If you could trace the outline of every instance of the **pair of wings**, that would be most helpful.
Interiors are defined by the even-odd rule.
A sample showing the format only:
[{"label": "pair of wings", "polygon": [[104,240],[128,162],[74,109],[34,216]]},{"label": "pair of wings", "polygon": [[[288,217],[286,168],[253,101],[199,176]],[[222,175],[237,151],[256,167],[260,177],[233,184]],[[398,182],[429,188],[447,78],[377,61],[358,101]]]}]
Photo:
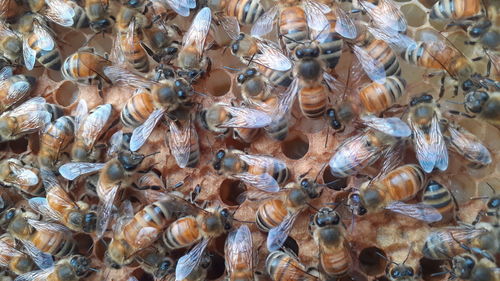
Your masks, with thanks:
[{"label": "pair of wings", "polygon": [[107,125],[112,115],[112,104],[106,104],[100,105],[95,108],[89,112],[86,101],[82,99],[80,99],[75,112],[75,137],[79,139],[83,140],[84,145],[89,149],[93,147],[95,143],[99,138],[105,131]]},{"label": "pair of wings", "polygon": [[252,272],[254,268],[253,247],[252,236],[250,230],[247,225],[241,225],[239,228],[229,233],[226,240],[225,245],[225,254],[227,270],[230,273],[234,271],[236,267],[241,264],[245,264]]},{"label": "pair of wings", "polygon": [[173,10],[178,14],[184,17],[188,17],[190,13],[190,9],[192,9],[196,8],[196,0],[155,0],[153,1],[158,2],[169,7]]},{"label": "pair of wings", "polygon": [[49,267],[52,263],[52,256],[44,253],[39,250],[29,241],[23,242],[24,251],[16,250],[16,241],[10,236],[2,236],[0,240],[0,266],[7,267],[9,266],[11,259],[19,257],[29,255],[37,265],[41,268]]},{"label": "pair of wings", "polygon": [[26,167],[8,159],[7,160],[7,166],[10,171],[9,176],[3,179],[6,182],[22,186],[34,186],[38,184],[40,180],[37,174],[33,170]]},{"label": "pair of wings", "polygon": [[14,130],[11,135],[22,135],[31,133],[45,128],[46,125],[50,124],[51,119],[51,115],[45,108],[46,103],[44,98],[40,97],[35,97],[37,98],[32,98],[13,109],[5,112],[0,115],[0,119],[5,118],[15,117],[17,119],[18,125],[15,132]]},{"label": "pair of wings", "polygon": [[[58,47],[57,46],[54,39],[53,40],[52,32],[48,26],[44,22],[40,17],[34,17],[33,22],[33,29],[32,33],[27,33],[22,35],[23,47],[23,52],[24,64],[28,70],[32,70],[34,67],[36,59],[36,55],[37,49],[40,51],[51,51]],[[32,37],[36,38],[36,46],[33,48],[31,47],[29,42]]]},{"label": "pair of wings", "polygon": [[[247,184],[255,187],[261,190],[269,192],[277,192],[281,189],[278,183],[269,173],[254,174],[247,172],[232,174],[231,176],[237,179],[241,180]],[[280,160],[269,156],[244,154],[239,154],[238,157],[250,166],[261,167],[263,171],[273,167],[286,167],[286,164]]]},{"label": "pair of wings", "polygon": [[487,165],[492,162],[492,158],[490,153],[488,149],[482,144],[478,138],[471,133],[467,131],[461,127],[450,125],[447,129],[447,134],[445,134],[445,140],[450,147],[454,149],[458,153],[462,155],[469,160],[473,162],[479,163],[483,165]]},{"label": "pair of wings", "polygon": [[[13,76],[13,71],[12,67],[7,66],[0,70],[0,88],[7,92],[6,97],[2,101],[4,108],[7,109],[13,106],[28,96],[31,87],[30,83],[26,80],[20,80],[13,83],[7,79]],[[8,89],[5,88],[8,87]]]}]

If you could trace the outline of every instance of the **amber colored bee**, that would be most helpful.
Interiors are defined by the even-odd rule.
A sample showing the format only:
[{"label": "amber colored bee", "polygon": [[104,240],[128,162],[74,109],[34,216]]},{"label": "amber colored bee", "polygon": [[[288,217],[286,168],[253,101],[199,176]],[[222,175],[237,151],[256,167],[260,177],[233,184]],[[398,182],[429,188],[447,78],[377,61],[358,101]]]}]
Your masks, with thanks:
[{"label": "amber colored bee", "polygon": [[312,275],[307,272],[304,265],[299,262],[296,258],[294,258],[289,254],[285,252],[279,251],[275,251],[270,253],[267,257],[266,262],[266,270],[269,275],[273,281],[299,280],[310,281],[316,281],[320,279]]},{"label": "amber colored bee", "polygon": [[143,89],[136,92],[127,102],[123,108],[121,112],[121,120],[124,126],[131,128],[134,128],[139,126],[145,122],[150,114],[155,110],[155,106],[153,101],[153,97],[150,92],[145,89]]},{"label": "amber colored bee", "polygon": [[240,24],[245,25],[249,25],[254,24],[257,20],[265,11],[265,2],[261,1],[253,0],[245,0],[241,1],[239,0],[221,1],[211,0],[207,0],[206,5],[216,13],[222,12],[225,16],[229,17],[233,17],[237,19]]},{"label": "amber colored bee", "polygon": [[40,167],[51,171],[55,171],[58,169],[61,155],[64,151],[72,142],[74,138],[74,133],[75,129],[74,118],[69,116],[64,116],[59,118],[48,126],[40,137],[40,147],[38,155],[38,163]]},{"label": "amber colored bee", "polygon": [[500,126],[500,116],[497,109],[500,104],[500,92],[498,91],[490,93],[483,91],[473,91],[466,94],[464,106],[466,111],[475,114],[469,117],[476,117],[489,123],[495,126]]},{"label": "amber colored bee", "polygon": [[35,64],[35,60],[45,67],[52,70],[59,71],[62,64],[62,60],[60,52],[55,40],[53,39],[51,30],[41,16],[34,14],[26,14],[19,19],[18,29],[23,38],[23,48],[24,64],[28,70],[32,70]]},{"label": "amber colored bee", "polygon": [[114,22],[110,17],[108,11],[109,1],[105,0],[86,0],[84,8],[89,21],[89,25],[92,30],[96,33],[106,32],[110,29]]},{"label": "amber colored bee", "polygon": [[37,280],[60,281],[77,281],[85,277],[89,274],[90,270],[91,260],[84,256],[78,255],[74,255],[67,258],[59,260],[56,263],[49,267],[41,270],[31,272],[24,274],[19,277],[20,280]]},{"label": "amber colored bee", "polygon": [[[0,20],[0,34],[2,35],[0,41],[0,52],[5,59],[12,63],[19,63],[23,55],[23,45],[22,36],[10,28],[9,24],[4,22]],[[11,2],[17,2],[15,1],[8,1]]]},{"label": "amber colored bee", "polygon": [[36,196],[41,196],[44,192],[40,176],[40,172],[38,169],[26,164],[21,161],[17,159],[12,158],[0,161],[0,182],[5,186],[9,187],[13,187],[22,192],[31,195]]},{"label": "amber colored bee", "polygon": [[348,246],[346,243],[346,235],[344,227],[341,226],[341,219],[338,213],[332,209],[327,207],[323,207],[313,217],[310,222],[310,230],[315,241],[319,248],[320,269],[329,277],[340,277],[346,275],[352,264],[352,260]]},{"label": "amber colored bee", "polygon": [[359,97],[365,111],[368,113],[378,114],[386,110],[397,102],[397,100],[401,98],[405,91],[406,81],[402,78],[398,76],[387,76],[384,83],[373,82],[369,84],[363,86],[359,91]]},{"label": "amber colored bee", "polygon": [[41,197],[32,198],[28,201],[32,209],[38,212],[45,217],[54,219],[74,231],[90,233],[94,231],[96,226],[96,213],[89,210],[90,208],[88,204],[82,201],[75,202],[60,184],[58,180],[52,172],[44,170],[41,171],[46,194],[45,198]]},{"label": "amber colored bee", "polygon": [[431,179],[423,191],[422,198],[422,203],[426,204],[433,207],[440,212],[443,218],[442,221],[447,222],[455,218],[455,214],[456,204],[450,191],[445,187],[441,184]]},{"label": "amber colored bee", "polygon": [[14,75],[12,67],[4,67],[0,72],[0,113],[10,109],[18,103],[28,97],[30,93],[36,82],[36,78],[31,76],[19,75]]},{"label": "amber colored bee", "polygon": [[493,258],[483,257],[479,259],[475,257],[473,253],[463,253],[453,257],[452,262],[452,276],[456,276],[456,278],[460,278],[462,280],[469,280],[474,281],[479,280],[492,281],[496,281],[500,280],[500,275],[498,272],[498,267]]},{"label": "amber colored bee", "polygon": [[254,280],[254,268],[253,247],[252,236],[250,230],[247,225],[242,225],[236,230],[230,233],[229,234],[226,240],[224,252],[228,275],[228,280],[233,281],[250,281]]},{"label": "amber colored bee", "polygon": [[111,61],[103,57],[96,54],[93,48],[83,48],[68,57],[64,60],[61,70],[63,77],[68,80],[77,82],[82,83],[86,83],[90,84],[92,80],[96,79],[99,81],[103,80],[110,84],[112,82],[106,76],[103,72],[104,67],[111,65]]},{"label": "amber colored bee", "polygon": [[142,44],[143,34],[141,30],[136,22],[135,17],[129,25],[128,28],[122,31],[118,32],[117,37],[117,41],[114,43],[118,45],[123,58],[126,62],[132,66],[132,68],[140,72],[145,73],[150,70],[150,64],[148,55]]},{"label": "amber colored bee", "polygon": [[435,3],[429,15],[431,19],[439,19],[443,20],[448,19],[457,20],[466,19],[478,15],[481,11],[482,7],[481,0],[440,0],[436,3]]},{"label": "amber colored bee", "polygon": [[10,234],[6,233],[0,236],[0,266],[7,268],[11,271],[18,275],[32,271],[37,267],[29,255],[16,249],[16,243],[13,237]]},{"label": "amber colored bee", "polygon": [[101,152],[96,144],[97,140],[105,133],[105,130],[110,126],[113,109],[111,104],[105,104],[97,106],[89,112],[87,110],[87,105],[85,100],[81,99],[76,110],[76,117],[75,140],[71,149],[71,159],[75,162],[92,162],[98,160]]},{"label": "amber colored bee", "polygon": [[280,186],[288,180],[291,172],[284,162],[272,157],[260,155],[250,155],[238,150],[233,149],[231,150],[221,150],[217,152],[213,161],[213,167],[217,172],[218,174],[222,174],[232,178],[239,179],[253,186],[266,191],[278,191]]}]

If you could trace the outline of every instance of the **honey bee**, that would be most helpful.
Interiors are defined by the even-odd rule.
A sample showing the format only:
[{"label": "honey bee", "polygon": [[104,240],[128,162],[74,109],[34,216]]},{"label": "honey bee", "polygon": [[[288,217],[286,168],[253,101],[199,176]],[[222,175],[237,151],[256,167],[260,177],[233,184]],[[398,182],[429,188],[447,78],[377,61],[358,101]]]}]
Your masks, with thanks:
[{"label": "honey bee", "polygon": [[352,264],[352,260],[349,249],[346,243],[345,229],[340,225],[341,219],[338,213],[331,208],[323,207],[313,217],[310,222],[310,230],[315,242],[319,248],[320,269],[329,277],[340,277],[346,275]]},{"label": "honey bee", "polygon": [[242,225],[236,230],[231,232],[228,236],[225,243],[225,257],[228,275],[228,280],[235,281],[235,280],[246,281],[250,281],[254,280],[254,270],[253,247],[252,236],[248,226]]},{"label": "honey bee", "polygon": [[66,148],[71,144],[74,138],[75,125],[72,117],[68,116],[64,116],[59,118],[48,126],[46,128],[40,137],[40,147],[38,155],[38,163],[40,167],[51,171],[55,171],[58,169],[61,155]]},{"label": "honey bee", "polygon": [[231,150],[219,150],[216,154],[212,164],[217,173],[222,175],[241,180],[250,185],[265,191],[274,192],[279,191],[280,186],[287,181],[290,175],[290,171],[284,162],[272,157],[261,155],[250,155],[238,150],[233,149]]},{"label": "honey bee", "polygon": [[[186,107],[190,104],[193,93],[192,88],[188,82],[182,78],[170,78],[161,80],[157,82],[149,80],[118,67],[111,66],[105,68],[105,73],[112,81],[120,84],[129,85],[144,89],[150,89],[148,97],[146,90],[137,90],[135,95],[131,97],[123,109],[121,115],[122,122],[127,126],[134,128],[130,142],[130,149],[135,152],[145,143],[158,122],[165,114],[169,114],[182,107]],[[178,150],[185,150],[183,148]]]},{"label": "honey bee", "polygon": [[106,76],[103,72],[103,68],[112,64],[108,59],[96,54],[93,48],[83,48],[68,57],[64,61],[61,70],[63,77],[67,80],[73,81],[81,83],[86,83],[90,84],[92,80],[97,79],[101,88],[101,79],[111,84],[111,81]]},{"label": "honey bee", "polygon": [[[8,23],[4,22],[5,21],[0,20],[0,34],[2,38],[0,40],[0,51],[3,57],[11,63],[18,63],[23,55],[22,36],[17,32],[11,29]],[[9,1],[12,2],[17,2],[15,1]]]},{"label": "honey bee", "polygon": [[[0,115],[0,142],[4,142],[18,139],[24,136],[38,131],[51,121],[52,115],[49,108],[44,99],[40,97],[36,97],[25,102],[13,109],[5,112]],[[57,112],[52,112],[55,114],[60,114]]]},{"label": "honey bee", "polygon": [[440,0],[434,4],[429,15],[431,19],[447,20],[448,19],[457,20],[461,20],[465,19],[470,18],[477,15],[481,12],[482,7],[481,0],[471,0],[467,1],[455,0]]},{"label": "honey bee", "polygon": [[84,8],[85,8],[85,12],[89,21],[89,25],[92,31],[96,33],[106,32],[110,29],[114,22],[109,16],[108,11],[109,1],[105,0],[86,0]]},{"label": "honey bee", "polygon": [[360,100],[365,112],[373,114],[378,114],[386,110],[396,103],[403,95],[406,87],[406,81],[402,78],[398,76],[389,76],[385,78],[385,82],[381,83],[373,82],[365,85],[358,91]]},{"label": "honey bee", "polygon": [[32,70],[35,64],[35,59],[46,68],[56,71],[60,70],[62,63],[61,55],[56,43],[51,34],[52,32],[45,21],[39,16],[35,14],[26,14],[20,18],[18,29],[22,35],[23,41],[23,52],[24,64],[28,70]]},{"label": "honey bee", "polygon": [[177,62],[179,69],[177,72],[180,77],[184,77],[192,81],[200,77],[206,71],[210,69],[210,60],[202,54],[205,50],[205,41],[209,31],[211,23],[211,12],[210,8],[206,7],[200,10],[195,17],[189,29],[184,35],[182,43],[182,47],[178,53]]},{"label": "honey bee", "polygon": [[469,117],[476,117],[489,123],[495,126],[500,126],[500,117],[498,114],[496,109],[500,103],[500,92],[496,91],[497,92],[490,93],[483,91],[472,91],[466,94],[464,106],[466,111],[475,114]]},{"label": "honey bee", "polygon": [[237,23],[244,25],[251,25],[255,23],[259,17],[263,15],[265,11],[266,7],[266,2],[264,1],[251,0],[245,1],[231,0],[233,1],[226,1],[206,0],[206,6],[213,10],[215,14],[223,13],[225,17],[231,17],[236,19]]},{"label": "honey bee", "polygon": [[399,264],[392,261],[387,265],[386,270],[386,278],[387,276],[390,281],[411,281],[420,280],[420,277],[418,273],[414,268],[408,265],[405,265],[406,260],[402,262],[404,263]]},{"label": "honey bee", "polygon": [[126,62],[136,70],[143,73],[149,72],[150,66],[149,58],[147,53],[141,42],[144,38],[141,25],[135,17],[132,17],[129,24],[123,27],[119,26],[119,29],[113,50],[118,62]]},{"label": "honey bee", "polygon": [[73,26],[75,23],[73,19],[76,13],[72,6],[67,2],[63,0],[27,0],[27,2],[31,12],[40,14],[51,21],[58,24],[62,26],[69,27]]},{"label": "honey bee", "polygon": [[0,183],[5,186],[9,187],[13,187],[20,191],[29,195],[39,196],[43,194],[44,192],[42,185],[42,182],[40,178],[40,173],[38,169],[30,166],[17,159],[11,158],[0,161]]},{"label": "honey bee", "polygon": [[91,260],[85,256],[77,255],[72,256],[58,261],[52,266],[41,270],[34,271],[21,275],[17,278],[19,281],[38,280],[63,281],[77,281],[83,278],[89,274],[90,270]]},{"label": "honey bee", "polygon": [[426,173],[430,173],[435,167],[444,172],[448,167],[448,152],[440,125],[442,118],[441,113],[431,95],[423,94],[421,96],[413,98],[410,103],[410,107],[408,117],[408,123],[413,132],[413,141],[418,161],[422,168]]},{"label": "honey bee", "polygon": [[425,187],[426,179],[423,171],[418,165],[410,164],[399,167],[373,180],[363,183],[360,188],[359,193],[355,191],[361,200],[361,204],[369,213],[379,211],[385,209],[395,212],[420,220],[428,222],[434,222],[442,220],[441,214],[434,208],[425,204],[408,204],[401,202],[414,198],[418,192]]},{"label": "honey bee", "polygon": [[181,128],[175,123],[178,123],[173,120],[169,122],[169,132],[167,135],[167,139],[171,153],[174,157],[179,167],[184,168],[186,167],[193,168],[198,164],[200,157],[200,148],[199,144],[198,135],[195,127],[193,126],[190,120],[187,125],[185,123]]},{"label": "honey bee", "polygon": [[0,72],[0,94],[1,98],[0,107],[0,113],[10,109],[29,95],[37,79],[31,76],[19,75],[14,75],[12,67],[4,67]]},{"label": "honey bee", "polygon": [[61,223],[70,229],[74,231],[91,233],[95,230],[96,224],[96,213],[89,210],[88,204],[82,201],[75,202],[65,190],[61,186],[58,180],[52,172],[43,169],[41,172],[44,185],[46,192],[46,197],[40,197],[32,198],[28,201],[31,208],[47,218],[50,218]]},{"label": "honey bee", "polygon": [[279,251],[274,251],[269,254],[266,260],[266,270],[269,275],[273,281],[298,280],[313,281],[320,280],[316,277],[307,272],[304,265],[300,263],[297,259],[293,257],[289,254],[285,252]]},{"label": "honey bee", "polygon": [[446,187],[434,180],[430,180],[423,192],[422,197],[422,203],[430,206],[434,208],[439,211],[443,218],[441,222],[448,222],[454,218],[455,218],[455,211],[456,207],[457,207],[452,194]]},{"label": "honey bee", "polygon": [[452,276],[464,280],[472,280],[470,281],[481,280],[496,281],[500,280],[500,268],[498,268],[494,260],[486,257],[482,257],[481,259],[477,259],[472,253],[464,253],[453,257],[452,262]]},{"label": "honey bee", "polygon": [[98,160],[101,152],[95,143],[105,132],[111,122],[113,109],[111,104],[107,104],[99,105],[89,112],[88,112],[85,100],[81,99],[76,109],[75,128],[75,139],[71,151],[71,159],[75,162],[92,162]]},{"label": "honey bee", "polygon": [[32,271],[36,268],[36,265],[30,257],[29,255],[16,249],[16,243],[13,237],[10,234],[6,233],[0,236],[0,266],[7,268],[14,273],[18,275]]}]

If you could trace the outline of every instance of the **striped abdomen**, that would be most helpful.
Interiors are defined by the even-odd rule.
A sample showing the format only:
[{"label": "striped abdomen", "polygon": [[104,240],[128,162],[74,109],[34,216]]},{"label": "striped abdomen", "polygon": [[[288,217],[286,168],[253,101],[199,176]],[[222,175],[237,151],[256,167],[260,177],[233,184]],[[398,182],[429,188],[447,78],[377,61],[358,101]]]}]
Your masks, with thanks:
[{"label": "striped abdomen", "polygon": [[149,71],[149,60],[148,56],[146,52],[142,46],[138,34],[134,34],[133,39],[128,38],[126,32],[124,35],[123,32],[120,36],[120,45],[123,52],[124,56],[129,64],[136,70],[143,73]]},{"label": "striped abdomen", "polygon": [[453,19],[455,20],[464,19],[477,15],[481,12],[481,0],[441,0],[434,4],[430,13],[430,19]]},{"label": "striped abdomen", "polygon": [[188,217],[180,218],[174,222],[165,230],[163,240],[168,249],[177,249],[186,247],[191,245],[197,242],[201,237],[201,235],[198,229],[198,225],[195,217],[190,216]]},{"label": "striped abdomen", "polygon": [[241,24],[253,24],[264,12],[264,8],[261,4],[259,0],[232,0],[227,3],[226,10],[228,16],[236,17]]},{"label": "striped abdomen", "polygon": [[250,143],[257,139],[258,136],[260,132],[260,128],[233,128],[233,130],[234,138],[238,139],[246,143]]},{"label": "striped abdomen", "polygon": [[80,54],[81,53],[77,52],[66,58],[61,69],[63,76],[68,80],[72,80],[80,82],[85,82],[89,80],[89,79],[93,79],[97,76],[96,72],[92,70],[82,63],[80,59]]},{"label": "striped abdomen", "polygon": [[285,182],[289,179],[290,173],[289,169],[282,162],[278,161],[273,161],[272,165],[271,165],[267,167],[253,166],[254,165],[248,166],[248,172],[255,175],[260,175],[264,173],[267,173],[273,177],[279,185],[283,184]]},{"label": "striped abdomen", "polygon": [[332,248],[322,247],[322,250],[320,252],[320,260],[321,266],[323,270],[328,276],[333,277],[339,277],[345,275],[349,269],[352,262],[350,254],[348,248],[343,245],[337,248]]},{"label": "striped abdomen", "polygon": [[195,128],[193,127],[191,128],[190,141],[190,151],[188,163],[185,167],[194,168],[198,164],[200,157],[200,151],[198,135]]},{"label": "striped abdomen", "polygon": [[453,218],[454,216],[455,207],[452,196],[449,190],[439,183],[431,180],[425,188],[423,194],[422,203],[433,207],[439,211],[443,218],[442,221],[446,222]]},{"label": "striped abdomen", "polygon": [[121,112],[121,120],[125,127],[134,128],[145,122],[149,116],[155,109],[152,97],[150,93],[146,91],[143,91],[131,97],[123,108]]},{"label": "striped abdomen", "polygon": [[325,63],[328,68],[334,68],[337,64],[340,58],[342,52],[343,42],[342,38],[335,32],[336,16],[332,11],[324,15],[329,19],[330,27],[329,33],[325,40],[322,41],[319,45],[320,53],[320,57]]},{"label": "striped abdomen", "polygon": [[317,278],[309,274],[305,271],[305,267],[296,260],[286,253],[279,251],[274,251],[269,254],[266,260],[266,268],[267,272],[273,281],[293,281],[291,280],[309,281],[318,280]]},{"label": "striped abdomen", "polygon": [[360,99],[366,112],[378,114],[386,110],[391,106],[395,104],[398,99],[403,95],[406,84],[405,80],[398,76],[390,76],[386,78],[385,83],[381,84],[376,82],[373,82],[363,87],[359,92]]},{"label": "striped abdomen", "polygon": [[75,16],[73,18],[74,23],[72,27],[78,29],[85,28],[89,27],[89,20],[85,12],[85,10],[74,2],[70,1],[66,1],[66,3],[70,5],[74,11],[75,12]]},{"label": "striped abdomen", "polygon": [[29,239],[37,248],[43,252],[48,253],[57,257],[62,257],[70,255],[74,250],[76,246],[76,243],[72,236],[62,232],[52,231],[43,231],[37,230]]},{"label": "striped abdomen", "polygon": [[256,219],[256,223],[259,229],[266,232],[280,224],[288,213],[284,205],[283,201],[276,199],[272,199],[266,201],[260,205],[257,211]]},{"label": "striped abdomen", "polygon": [[59,118],[53,123],[49,126],[47,130],[41,135],[40,140],[40,148],[38,156],[40,166],[52,170],[53,170],[57,167],[54,166],[58,159],[61,152],[66,148],[67,148],[72,141],[74,137],[74,132],[75,128],[74,121],[73,117],[69,116],[64,116]]},{"label": "striped abdomen", "polygon": [[292,51],[298,46],[299,42],[305,42],[309,39],[309,35],[306,17],[304,10],[301,7],[295,6],[282,9],[282,10],[279,16],[279,28],[280,34],[284,35],[283,40],[288,50]]},{"label": "striped abdomen", "polygon": [[36,57],[37,61],[45,67],[52,70],[59,71],[61,67],[62,62],[61,55],[56,45],[52,50],[43,50],[40,44],[41,44],[36,34],[31,34],[28,39],[28,44],[30,48],[36,52]]},{"label": "striped abdomen", "polygon": [[404,201],[412,198],[424,187],[425,181],[425,175],[421,167],[412,163],[407,165],[401,166],[390,172],[383,178],[377,186],[378,188],[385,189],[386,195],[387,200],[398,201]]},{"label": "striped abdomen", "polygon": [[263,76],[265,76],[272,85],[277,86],[288,87],[291,83],[293,81],[292,72],[291,70],[287,71],[279,71],[271,69],[259,64],[255,65],[255,66]]},{"label": "striped abdomen", "polygon": [[299,92],[298,97],[299,102],[302,113],[308,118],[313,119],[321,118],[325,114],[326,108],[328,101],[327,90],[324,85],[321,84],[313,87],[309,87],[301,88]]},{"label": "striped abdomen", "polygon": [[384,66],[386,76],[399,75],[401,74],[401,69],[396,55],[390,46],[384,41],[375,39],[370,42],[365,46],[364,45],[365,50],[369,55],[371,57],[380,63]]}]

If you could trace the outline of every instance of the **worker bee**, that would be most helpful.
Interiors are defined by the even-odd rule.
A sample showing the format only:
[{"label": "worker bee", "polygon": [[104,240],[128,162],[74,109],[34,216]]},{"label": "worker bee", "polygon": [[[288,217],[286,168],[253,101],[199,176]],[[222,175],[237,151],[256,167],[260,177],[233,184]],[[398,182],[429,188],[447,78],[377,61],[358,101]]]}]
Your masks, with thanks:
[{"label": "worker bee", "polygon": [[266,261],[266,270],[269,275],[273,281],[298,280],[313,281],[320,280],[316,277],[307,272],[304,265],[299,262],[296,258],[292,257],[290,253],[279,251],[275,251],[268,254]]},{"label": "worker bee", "polygon": [[0,107],[0,113],[10,109],[29,95],[36,81],[35,77],[29,76],[21,75],[14,75],[12,67],[4,67],[0,72],[0,94],[1,98]]},{"label": "worker bee", "polygon": [[448,222],[455,217],[455,211],[456,207],[457,207],[452,194],[446,187],[434,180],[430,180],[423,192],[422,197],[422,203],[433,207],[440,212],[441,216],[443,217],[442,222]]},{"label": "worker bee", "polygon": [[92,80],[97,79],[101,88],[103,86],[99,83],[103,80],[110,84],[111,82],[102,71],[104,67],[111,65],[111,61],[101,56],[96,54],[93,48],[83,48],[68,57],[64,61],[61,70],[63,77],[67,80],[74,81],[80,83],[86,83],[90,84]]},{"label": "worker bee", "polygon": [[429,15],[431,19],[448,20],[446,19],[457,20],[462,20],[470,18],[478,15],[481,11],[482,7],[481,0],[460,1],[454,0],[440,0],[434,4]]},{"label": "worker bee", "polygon": [[167,135],[167,140],[171,153],[174,157],[179,167],[184,168],[186,167],[193,168],[198,164],[200,157],[200,149],[198,137],[198,133],[190,120],[189,120],[188,124],[183,124],[180,128],[174,120],[169,122],[169,132]]},{"label": "worker bee", "polygon": [[500,103],[500,92],[498,91],[490,93],[483,91],[472,91],[466,94],[464,105],[466,112],[470,112],[476,115],[467,115],[470,117],[476,117],[489,123],[495,126],[500,126],[500,117],[498,114],[496,109]]},{"label": "worker bee", "polygon": [[493,258],[483,257],[480,259],[476,258],[472,253],[463,253],[453,257],[452,262],[452,270],[451,275],[456,278],[460,278],[462,280],[473,280],[471,281],[480,280],[497,281],[500,277],[499,269],[497,266]]},{"label": "worker bee", "polygon": [[134,17],[132,17],[129,24],[122,27],[118,26],[119,30],[117,33],[114,45],[112,57],[116,57],[118,64],[126,62],[136,70],[143,73],[149,72],[150,66],[149,58],[147,53],[141,42],[144,38],[141,27],[141,23]]},{"label": "worker bee", "polygon": [[[417,219],[428,222],[434,222],[442,220],[441,214],[434,208],[425,204],[408,204],[401,202],[409,200],[415,197],[417,193],[425,187],[426,179],[423,171],[418,165],[410,164],[399,167],[370,181],[363,183],[358,191],[349,196],[359,196],[361,204],[369,213],[379,211],[385,209],[395,212]],[[353,200],[354,203],[359,200]]]},{"label": "worker bee", "polygon": [[171,258],[166,256],[163,250],[158,247],[153,246],[140,251],[136,254],[135,259],[140,265],[143,270],[153,275],[157,279],[161,280],[163,278],[168,275],[172,275],[175,270],[175,263]]},{"label": "worker bee", "polygon": [[346,239],[346,235],[344,227],[341,226],[341,219],[338,213],[331,208],[323,207],[313,217],[310,222],[309,228],[315,242],[318,245],[319,251],[320,269],[329,277],[340,277],[346,275],[352,264],[352,260]]},{"label": "worker bee", "polygon": [[99,148],[95,143],[105,132],[111,122],[112,112],[112,104],[107,104],[99,105],[89,112],[88,113],[86,101],[80,98],[76,111],[75,126],[75,139],[71,151],[71,159],[75,162],[92,162],[98,160],[101,152]]},{"label": "worker bee", "polygon": [[421,96],[413,98],[409,105],[408,123],[413,132],[413,141],[418,161],[421,166],[426,173],[430,173],[435,167],[444,172],[448,167],[448,152],[440,125],[442,118],[440,111],[432,96],[427,94],[422,94]]},{"label": "worker bee", "polygon": [[46,68],[56,71],[60,70],[62,62],[61,55],[56,43],[51,34],[52,32],[45,21],[39,16],[35,14],[26,14],[19,19],[18,31],[22,34],[23,42],[23,52],[24,64],[28,70],[32,70],[35,64],[35,59]]},{"label": "worker bee", "polygon": [[0,266],[7,268],[14,273],[18,275],[32,271],[36,268],[36,265],[30,257],[29,255],[16,249],[16,242],[10,234],[6,233],[0,236]]},{"label": "worker bee", "polygon": [[77,281],[83,278],[88,275],[91,269],[91,260],[85,256],[77,255],[72,256],[58,261],[50,267],[35,271],[23,274],[18,277],[19,281],[38,280],[65,281]]},{"label": "worker bee", "polygon": [[[122,122],[127,126],[134,128],[130,142],[130,149],[135,152],[145,143],[160,119],[166,114],[171,113],[180,108],[189,106],[193,93],[192,88],[188,82],[182,78],[169,78],[158,81],[149,80],[123,69],[118,67],[111,66],[105,68],[105,73],[112,81],[120,84],[129,85],[144,89],[150,89],[149,95],[143,90],[136,91],[136,95],[132,96],[122,110],[121,117]],[[186,128],[184,131],[189,132]]]},{"label": "worker bee", "polygon": [[62,116],[52,123],[48,125],[40,137],[40,147],[38,155],[38,163],[40,167],[51,171],[55,171],[58,169],[61,155],[64,151],[72,142],[74,138],[74,133],[75,129],[74,118],[69,116]]},{"label": "worker bee", "polygon": [[[23,52],[22,37],[19,33],[11,29],[8,23],[4,22],[5,21],[0,20],[0,34],[2,38],[0,40],[0,52],[4,58],[10,62],[11,64],[20,62],[21,57],[23,56]],[[17,2],[15,1],[9,1],[12,2]]]},{"label": "worker bee", "polygon": [[209,31],[211,23],[211,12],[210,8],[206,7],[200,10],[195,17],[189,29],[184,35],[182,43],[182,47],[178,54],[177,61],[179,68],[177,72],[180,77],[184,77],[192,81],[203,75],[210,67],[210,61],[206,56],[202,56],[205,50],[205,41]]},{"label": "worker bee", "polygon": [[365,85],[358,91],[359,97],[365,111],[365,112],[373,114],[378,114],[386,110],[396,103],[398,99],[402,97],[405,91],[406,85],[406,81],[402,78],[398,76],[387,76],[384,83],[373,82]]},{"label": "worker bee", "polygon": [[253,247],[252,236],[248,226],[242,225],[237,230],[230,232],[226,240],[224,252],[228,275],[228,280],[232,280],[250,281],[254,280],[254,270]]},{"label": "worker bee", "polygon": [[290,175],[290,171],[284,162],[272,157],[261,155],[250,155],[238,150],[233,149],[231,150],[219,150],[216,154],[212,164],[217,173],[222,175],[241,180],[250,185],[265,191],[274,192],[279,191],[280,186],[287,181]]},{"label": "worker bee", "polygon": [[264,1],[251,0],[245,1],[231,0],[233,1],[226,1],[206,0],[204,4],[217,14],[221,13],[225,15],[222,17],[230,17],[235,19],[237,24],[247,25],[251,25],[255,23],[259,17],[263,15],[265,11],[265,7],[267,3]]},{"label": "worker bee", "polygon": [[402,263],[398,263],[391,261],[390,259],[385,271],[386,273],[386,277],[391,281],[413,281],[420,280],[419,272],[415,271],[417,270],[411,266],[405,264],[411,252],[411,247],[407,256]]},{"label": "worker bee", "polygon": [[96,33],[106,32],[110,29],[114,22],[110,17],[108,11],[109,1],[105,0],[86,0],[84,8],[85,8],[85,12],[89,21],[89,25],[92,31]]},{"label": "worker bee", "polygon": [[12,158],[0,161],[0,183],[5,186],[9,187],[13,187],[22,192],[29,195],[38,196],[42,195],[44,192],[42,185],[42,182],[40,178],[40,173],[38,169],[24,163],[20,160]]},{"label": "worker bee", "polygon": [[90,208],[88,204],[82,201],[75,202],[65,190],[61,186],[58,180],[52,172],[46,170],[42,170],[42,179],[46,192],[46,197],[40,197],[32,198],[28,201],[32,209],[36,211],[45,217],[53,219],[61,223],[73,231],[84,232],[89,233],[95,231],[96,221],[96,213],[89,210]]}]

